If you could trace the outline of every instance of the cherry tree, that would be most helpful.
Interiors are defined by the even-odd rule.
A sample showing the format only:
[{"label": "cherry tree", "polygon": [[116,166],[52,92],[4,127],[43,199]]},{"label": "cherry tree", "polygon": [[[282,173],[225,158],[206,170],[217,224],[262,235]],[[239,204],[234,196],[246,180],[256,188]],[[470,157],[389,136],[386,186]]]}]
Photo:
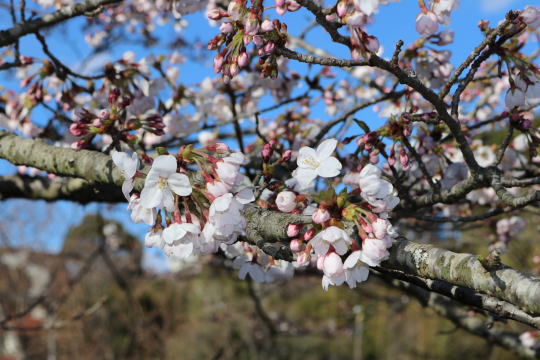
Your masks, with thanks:
[{"label": "cherry tree", "polygon": [[[540,328],[540,280],[504,265],[500,257],[525,226],[524,213],[537,215],[540,202],[540,134],[534,109],[540,104],[540,72],[536,63],[540,8],[531,6],[509,12],[497,25],[478,19],[483,39],[458,66],[454,66],[447,46],[455,41],[450,19],[460,0],[419,0],[417,19],[402,19],[416,26],[417,40],[407,45],[401,40],[385,55],[376,34],[367,28],[391,2],[387,0],[237,0],[159,1],[137,0],[40,0],[6,4],[12,23],[0,30],[1,70],[17,79],[0,91],[0,157],[19,167],[17,173],[0,178],[0,194],[4,199],[17,198],[116,203],[125,202],[133,222],[148,224],[144,245],[162,250],[169,257],[182,259],[214,256],[228,259],[240,278],[262,283],[286,281],[306,273],[317,273],[324,291],[333,286],[359,287],[372,275],[415,297],[462,328],[525,357],[539,357],[539,347],[535,339]],[[90,73],[67,66],[49,43],[48,33],[80,16],[86,18],[80,36],[98,53],[127,43],[145,51],[128,51]],[[483,244],[485,252],[477,254],[459,253],[443,248],[441,243],[421,241],[424,232],[441,233],[446,226],[458,231],[471,224],[490,228],[497,240]],[[168,22],[178,31],[189,25],[185,18],[194,14],[207,19],[213,32],[201,33],[206,51],[176,34],[162,53],[150,55],[148,49],[160,42],[157,27]],[[212,55],[214,67],[195,84],[184,83],[178,71],[188,56],[200,60]],[[518,321],[531,327],[529,333],[512,333],[490,323],[487,319]],[[21,42],[31,37],[43,56],[25,56]],[[288,23],[307,15],[311,23],[300,32],[289,31]],[[381,119],[373,124],[355,115],[370,107]],[[307,42],[306,33],[318,30],[326,38],[322,45]],[[317,106],[332,119],[318,120]],[[341,57],[323,44],[342,47]]]}]

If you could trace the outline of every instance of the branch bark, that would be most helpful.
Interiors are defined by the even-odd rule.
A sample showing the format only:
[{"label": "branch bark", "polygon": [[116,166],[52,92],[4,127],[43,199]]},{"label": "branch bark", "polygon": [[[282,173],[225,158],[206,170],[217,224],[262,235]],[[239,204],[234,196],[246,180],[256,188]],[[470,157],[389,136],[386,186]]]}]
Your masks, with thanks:
[{"label": "branch bark", "polygon": [[61,9],[53,13],[50,13],[42,17],[35,20],[17,24],[11,28],[0,31],[0,47],[10,45],[25,35],[33,33],[39,30],[56,24],[71,18],[95,11],[101,7],[107,5],[120,2],[122,0],[86,0],[81,3],[69,6],[62,7]]}]

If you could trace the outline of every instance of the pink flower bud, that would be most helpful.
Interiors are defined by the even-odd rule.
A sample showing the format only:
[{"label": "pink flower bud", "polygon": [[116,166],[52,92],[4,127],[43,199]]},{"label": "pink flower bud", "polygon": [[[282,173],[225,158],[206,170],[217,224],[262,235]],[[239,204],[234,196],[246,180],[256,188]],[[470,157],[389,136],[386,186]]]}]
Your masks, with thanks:
[{"label": "pink flower bud", "polygon": [[330,213],[325,209],[323,208],[319,208],[313,213],[312,218],[313,222],[319,224],[321,224],[329,220],[331,216],[330,217]]},{"label": "pink flower bud", "polygon": [[231,32],[232,32],[233,28],[232,24],[229,22],[225,22],[220,25],[220,31],[223,33],[227,34]]},{"label": "pink flower bud", "polygon": [[379,50],[380,46],[379,42],[377,38],[373,36],[369,36],[367,37],[367,41],[365,44],[367,50],[373,53],[377,53]]},{"label": "pink flower bud", "polygon": [[242,51],[244,52],[241,52],[237,59],[237,63],[239,67],[243,68],[243,67],[247,66],[247,65],[249,61],[249,57],[247,53],[248,52]]},{"label": "pink flower bud", "polygon": [[224,17],[228,16],[228,14],[218,9],[214,9],[206,13],[207,18],[214,21],[219,20]]},{"label": "pink flower bud", "polygon": [[277,195],[276,200],[276,205],[280,211],[287,213],[291,212],[295,209],[296,205],[296,194],[290,191],[282,191]]},{"label": "pink flower bud", "polygon": [[347,1],[345,1],[341,0],[337,5],[337,15],[341,18],[345,16],[347,12],[348,6]]},{"label": "pink flower bud", "polygon": [[309,262],[311,257],[310,256],[309,252],[305,251],[298,255],[297,260],[297,264],[301,266],[308,263]]},{"label": "pink flower bud", "polygon": [[264,144],[261,154],[264,162],[269,162],[273,152],[272,146],[268,143]]},{"label": "pink flower bud", "polygon": [[425,13],[421,12],[417,17],[416,22],[416,29],[418,33],[424,37],[428,37],[432,35],[437,32],[438,26],[437,17],[432,11],[428,11]]},{"label": "pink flower bud", "polygon": [[279,161],[281,163],[282,163],[286,162],[290,160],[292,154],[292,150],[286,150],[281,157]]},{"label": "pink flower bud", "polygon": [[281,16],[285,14],[287,11],[287,7],[285,6],[276,6],[276,10],[277,14]]},{"label": "pink flower bud", "polygon": [[402,166],[406,166],[408,164],[409,160],[408,155],[405,150],[406,149],[401,149],[399,157],[400,159],[400,163]]},{"label": "pink flower bud", "polygon": [[247,35],[249,35],[253,36],[257,34],[259,30],[259,21],[257,15],[253,13],[252,12],[246,21],[244,30]]},{"label": "pink flower bud", "polygon": [[312,239],[316,232],[316,230],[314,229],[308,229],[304,234],[304,241],[306,241],[306,242]]},{"label": "pink flower bud", "polygon": [[290,243],[290,249],[294,252],[299,252],[303,250],[303,242],[298,239],[292,239]]},{"label": "pink flower bud", "polygon": [[274,26],[273,22],[268,19],[266,19],[262,22],[261,26],[261,30],[264,32],[268,32],[274,30],[275,27]]},{"label": "pink flower bud", "polygon": [[287,230],[287,236],[292,237],[293,237],[297,236],[300,230],[303,226],[303,224],[289,224]]},{"label": "pink flower bud", "polygon": [[253,35],[253,40],[254,44],[258,47],[261,47],[264,43],[264,42],[263,38],[259,35],[255,35],[254,37]]},{"label": "pink flower bud", "polygon": [[213,68],[215,73],[217,73],[221,72],[223,65],[224,61],[224,57],[219,53],[214,57],[214,63]]},{"label": "pink flower bud", "polygon": [[275,43],[273,42],[268,42],[264,47],[265,54],[266,53],[272,53],[275,47]]},{"label": "pink flower bud", "polygon": [[301,5],[295,1],[293,0],[289,0],[287,3],[287,9],[289,12],[293,12],[299,10],[301,7]]},{"label": "pink flower bud", "polygon": [[84,139],[82,139],[72,143],[71,145],[71,149],[76,150],[81,150],[84,146],[86,142]]}]

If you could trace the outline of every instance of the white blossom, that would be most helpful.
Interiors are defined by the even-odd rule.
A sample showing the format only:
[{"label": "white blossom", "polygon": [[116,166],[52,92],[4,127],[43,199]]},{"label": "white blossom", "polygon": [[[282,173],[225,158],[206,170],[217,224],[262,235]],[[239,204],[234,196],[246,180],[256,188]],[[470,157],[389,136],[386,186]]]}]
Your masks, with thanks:
[{"label": "white blossom", "polygon": [[184,174],[177,173],[177,162],[174,156],[170,155],[160,155],[155,159],[149,172],[145,180],[145,185],[141,193],[141,205],[147,208],[164,208],[169,211],[174,211],[174,197],[173,192],[178,195],[183,196],[187,196],[191,194],[192,188],[188,177]]},{"label": "white blossom", "polygon": [[111,156],[114,163],[118,168],[122,174],[125,180],[122,185],[122,191],[124,195],[129,202],[130,199],[130,193],[133,189],[133,178],[135,175],[139,166],[139,160],[136,153],[132,153],[130,157],[129,153],[114,151],[111,151]]},{"label": "white blossom", "polygon": [[294,175],[295,179],[301,184],[308,184],[318,176],[327,178],[339,175],[342,166],[338,159],[331,156],[337,145],[337,140],[333,139],[327,139],[320,144],[317,148],[317,151],[309,147],[302,147],[299,151],[297,161],[298,167]]}]

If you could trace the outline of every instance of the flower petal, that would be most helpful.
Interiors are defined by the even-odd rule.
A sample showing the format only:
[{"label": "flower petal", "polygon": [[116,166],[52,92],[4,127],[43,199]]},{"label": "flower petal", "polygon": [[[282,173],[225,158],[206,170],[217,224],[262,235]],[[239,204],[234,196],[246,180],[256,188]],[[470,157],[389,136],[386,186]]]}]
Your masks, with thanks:
[{"label": "flower petal", "polygon": [[181,196],[189,196],[192,192],[192,188],[188,177],[184,174],[175,173],[170,175],[167,181],[168,185],[172,191]]},{"label": "flower petal", "polygon": [[171,254],[172,256],[177,258],[184,259],[190,256],[193,252],[194,245],[190,242],[191,243],[182,243],[177,245],[173,245]]},{"label": "flower petal", "polygon": [[316,167],[317,158],[317,154],[315,150],[309,147],[302,147],[299,151],[297,159],[297,165],[302,168],[308,168],[312,169]]},{"label": "flower petal", "polygon": [[324,160],[323,160],[319,167],[317,169],[317,173],[319,176],[328,178],[329,177],[334,177],[338,175],[339,175],[342,165],[339,161],[339,160],[334,157],[330,157]]},{"label": "flower petal", "polygon": [[164,230],[162,236],[164,240],[167,244],[171,244],[176,241],[182,239],[187,233],[185,229],[181,226],[181,224],[174,223],[168,227]]},{"label": "flower petal", "polygon": [[129,178],[124,181],[122,185],[122,191],[125,197],[129,202],[130,199],[130,193],[133,189],[133,179]]},{"label": "flower petal", "polygon": [[174,211],[174,197],[172,192],[168,189],[163,189],[162,192],[162,203],[164,208],[169,211]]},{"label": "flower petal", "polygon": [[145,186],[141,193],[140,202],[141,206],[148,209],[156,207],[161,205],[162,200],[163,196],[163,192],[158,188],[154,186]]},{"label": "flower petal", "polygon": [[151,170],[151,172],[154,172],[161,176],[165,177],[169,177],[169,175],[176,173],[177,166],[177,162],[175,157],[171,155],[160,155],[154,159]]},{"label": "flower petal", "polygon": [[295,170],[294,174],[294,177],[298,182],[301,186],[306,186],[310,184],[317,176],[317,172],[314,170],[310,168],[300,168],[300,167]]},{"label": "flower petal", "polygon": [[337,144],[338,143],[336,139],[328,139],[324,141],[317,147],[317,148],[316,152],[318,161],[322,161],[327,158],[330,157],[336,148]]}]

